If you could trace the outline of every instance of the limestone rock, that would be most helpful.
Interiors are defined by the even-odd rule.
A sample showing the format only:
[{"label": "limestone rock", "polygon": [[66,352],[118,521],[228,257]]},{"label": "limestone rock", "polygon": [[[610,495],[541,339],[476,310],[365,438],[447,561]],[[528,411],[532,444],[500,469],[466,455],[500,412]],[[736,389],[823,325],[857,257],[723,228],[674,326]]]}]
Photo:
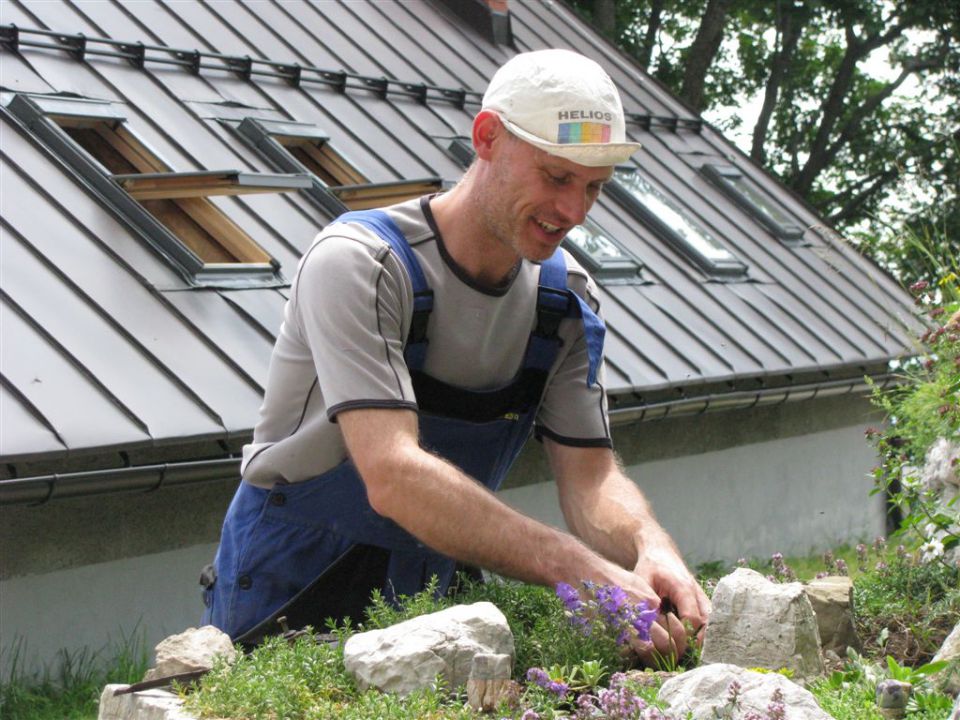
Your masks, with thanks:
[{"label": "limestone rock", "polygon": [[[742,720],[751,713],[765,718],[775,692],[779,689],[788,720],[834,720],[820,707],[811,693],[778,673],[760,673],[744,669],[734,665],[718,663],[699,667],[668,680],[659,691],[657,699],[668,704],[666,712],[671,717],[687,717],[686,713],[691,713],[691,720],[714,720],[718,717]],[[727,716],[722,713],[728,706],[730,685],[735,681],[739,683],[738,704]]]},{"label": "limestone rock", "polygon": [[106,686],[102,692],[99,704],[98,720],[196,720],[193,716],[182,710],[182,702],[175,693],[162,689],[155,689],[116,696],[113,691],[128,687],[121,684],[111,684]]},{"label": "limestone rock", "polygon": [[703,663],[727,663],[746,668],[759,667],[775,670],[785,668],[792,670],[798,679],[804,680],[823,673],[824,669],[816,618],[809,599],[800,583],[777,584],[769,581],[758,572],[745,568],[739,568],[719,581],[712,599],[713,611],[705,634],[702,655]]},{"label": "limestone rock", "polygon": [[212,668],[214,660],[218,655],[225,655],[231,662],[236,656],[236,651],[228,635],[215,627],[209,625],[198,628],[189,628],[182,633],[170,636],[160,642],[156,647],[156,665],[145,673],[145,680],[199,670],[207,670]]},{"label": "limestone rock", "polygon": [[845,657],[848,646],[859,652],[862,646],[855,628],[853,612],[853,584],[851,578],[844,576],[830,576],[810,581],[805,587],[805,591],[815,613],[821,644],[821,648],[824,653],[831,651],[841,658]]},{"label": "limestone rock", "polygon": [[[934,662],[945,661],[957,661],[960,666],[960,622],[958,622],[946,639],[933,659]],[[948,667],[936,675],[933,682],[950,694],[960,695],[960,667],[953,668]]]},{"label": "limestone rock", "polygon": [[493,603],[481,602],[470,605],[462,605],[412,619],[385,629],[356,634],[348,639],[344,647],[344,660],[347,671],[353,675],[361,691],[371,687],[404,695],[417,689],[431,686],[439,674],[443,675],[449,688],[454,689],[468,682],[474,656],[481,654],[501,654],[514,655],[514,640],[505,617]]},{"label": "limestone rock", "polygon": [[955,444],[944,438],[940,438],[928,449],[925,459],[925,463],[920,475],[921,482],[926,489],[942,495],[942,502],[947,503],[960,492],[960,473],[957,468],[960,464],[960,444]]}]

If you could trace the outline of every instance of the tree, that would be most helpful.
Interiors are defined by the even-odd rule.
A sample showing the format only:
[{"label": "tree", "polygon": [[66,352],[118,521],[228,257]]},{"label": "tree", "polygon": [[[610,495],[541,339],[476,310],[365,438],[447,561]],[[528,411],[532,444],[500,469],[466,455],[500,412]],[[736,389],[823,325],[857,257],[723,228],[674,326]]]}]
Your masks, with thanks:
[{"label": "tree", "polygon": [[[919,216],[957,218],[960,189],[960,5],[942,0],[773,0],[618,0],[611,6],[611,0],[569,0],[589,18],[604,3],[607,35],[635,60],[723,130],[739,132],[743,118],[739,108],[747,97],[761,102],[745,151],[809,202],[838,229],[850,232],[895,208],[897,218],[915,226]],[[897,94],[910,82],[917,83],[912,97]],[[888,73],[877,72],[878,59],[886,62]]]}]

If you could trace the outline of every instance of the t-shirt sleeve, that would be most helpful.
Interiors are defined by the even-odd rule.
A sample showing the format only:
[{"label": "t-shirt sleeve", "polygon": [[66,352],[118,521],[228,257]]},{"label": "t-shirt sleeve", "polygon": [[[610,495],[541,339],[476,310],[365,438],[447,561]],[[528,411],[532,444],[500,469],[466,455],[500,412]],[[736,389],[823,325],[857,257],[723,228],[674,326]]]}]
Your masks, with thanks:
[{"label": "t-shirt sleeve", "polygon": [[366,237],[364,229],[338,225],[327,230],[303,259],[291,291],[290,320],[311,351],[328,418],[332,420],[340,410],[362,407],[417,407],[410,376],[403,358],[403,340],[408,326],[409,281],[396,258],[381,240]]},{"label": "t-shirt sleeve", "polygon": [[[601,361],[596,383],[588,387],[589,356],[582,323],[579,319],[569,319],[562,322],[561,333],[564,340],[563,354],[555,371],[549,380],[536,421],[536,437],[546,436],[561,444],[585,447],[612,447],[604,387],[605,369]],[[599,304],[593,283],[571,273],[570,280],[572,288],[586,298],[590,306],[599,314]]]}]

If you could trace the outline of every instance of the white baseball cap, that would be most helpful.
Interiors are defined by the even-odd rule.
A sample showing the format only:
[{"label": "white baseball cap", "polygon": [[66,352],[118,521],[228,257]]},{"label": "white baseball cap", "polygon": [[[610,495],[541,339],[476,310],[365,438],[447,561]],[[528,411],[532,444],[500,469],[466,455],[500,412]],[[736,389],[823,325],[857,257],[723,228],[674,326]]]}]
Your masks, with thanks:
[{"label": "white baseball cap", "polygon": [[626,161],[642,144],[626,140],[624,115],[619,94],[611,79],[598,63],[578,53],[561,49],[549,49],[518,54],[503,65],[494,75],[482,100],[482,109],[497,112],[506,128],[514,135],[552,155],[561,157],[582,165],[594,167],[611,166]]}]

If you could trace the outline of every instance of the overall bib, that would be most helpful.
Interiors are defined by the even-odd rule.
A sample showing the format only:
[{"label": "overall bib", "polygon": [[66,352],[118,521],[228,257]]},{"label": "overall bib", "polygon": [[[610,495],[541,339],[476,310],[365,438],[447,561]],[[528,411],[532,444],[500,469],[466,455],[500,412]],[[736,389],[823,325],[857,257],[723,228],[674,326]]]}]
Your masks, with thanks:
[{"label": "overall bib", "polygon": [[[255,645],[263,636],[281,631],[275,619],[285,614],[290,628],[309,624],[320,630],[326,618],[361,620],[373,589],[380,589],[389,601],[421,591],[435,574],[439,593],[447,590],[456,569],[455,561],[431,550],[391,520],[377,514],[369,504],[364,484],[349,458],[322,475],[298,483],[279,483],[269,490],[241,482],[227,513],[213,569],[204,570],[204,624],[213,624],[244,644]],[[446,384],[422,372],[428,348],[426,329],[434,298],[415,255],[395,223],[380,210],[345,213],[338,221],[364,224],[387,242],[408,271],[414,293],[413,317],[404,352],[417,400],[421,444],[493,491],[497,489],[528,438],[551,369],[562,342],[557,333],[562,318],[582,318],[590,357],[588,384],[594,383],[602,352],[604,325],[580,297],[567,288],[565,259],[560,249],[540,267],[536,325],[530,336],[520,371],[508,385],[489,391],[473,391]]]}]

